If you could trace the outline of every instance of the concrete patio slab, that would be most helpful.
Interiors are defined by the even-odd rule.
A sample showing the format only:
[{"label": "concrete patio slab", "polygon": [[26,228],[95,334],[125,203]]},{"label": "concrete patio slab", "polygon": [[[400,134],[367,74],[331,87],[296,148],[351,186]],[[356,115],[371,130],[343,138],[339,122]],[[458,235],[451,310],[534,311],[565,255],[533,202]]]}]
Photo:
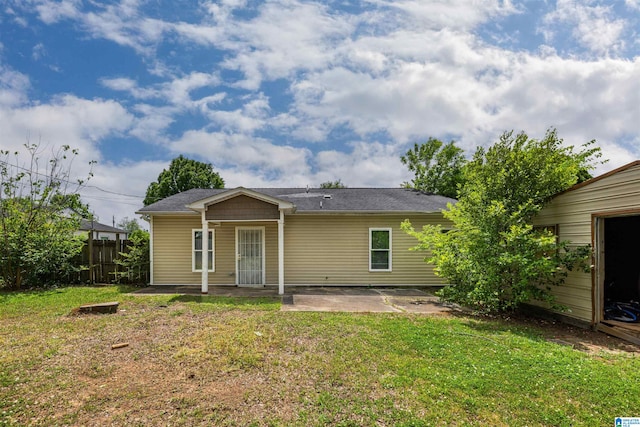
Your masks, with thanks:
[{"label": "concrete patio slab", "polygon": [[401,312],[402,310],[396,308],[391,305],[385,303],[384,297],[380,295],[310,295],[301,294],[293,295],[293,304],[283,304],[280,311],[310,311],[333,312]]},{"label": "concrete patio slab", "polygon": [[[375,312],[399,313],[404,312],[430,314],[445,313],[455,308],[438,303],[438,298],[429,293],[430,288],[421,289],[415,288],[349,287],[329,287],[291,286],[287,287],[285,295],[278,295],[278,288],[273,286],[256,288],[229,286],[210,286],[207,296],[244,297],[254,298],[259,297],[281,298],[282,302],[281,311],[352,312]],[[134,291],[133,295],[160,295],[165,294],[202,295],[200,286],[154,286]]]}]

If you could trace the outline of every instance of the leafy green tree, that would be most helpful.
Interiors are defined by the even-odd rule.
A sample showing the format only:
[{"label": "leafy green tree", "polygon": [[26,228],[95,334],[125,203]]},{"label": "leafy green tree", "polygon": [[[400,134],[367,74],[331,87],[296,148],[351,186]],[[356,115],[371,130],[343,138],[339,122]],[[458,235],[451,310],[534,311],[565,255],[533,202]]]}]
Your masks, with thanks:
[{"label": "leafy green tree", "polygon": [[446,144],[439,140],[434,138],[429,138],[427,142],[422,144],[416,144],[401,157],[402,163],[408,166],[409,170],[415,174],[411,182],[402,183],[402,187],[415,189],[452,198],[457,198],[458,187],[463,183],[463,168],[466,162],[462,149],[456,146],[454,140]]},{"label": "leafy green tree", "polygon": [[22,165],[19,154],[0,150],[0,287],[11,289],[19,289],[25,287],[41,287],[68,281],[73,273],[78,270],[74,258],[79,255],[84,244],[83,236],[76,236],[82,216],[88,215],[88,207],[82,204],[78,192],[83,180],[72,184],[69,180],[71,162],[78,152],[65,145],[52,154],[44,169],[39,167],[41,151],[38,144],[26,145],[29,158],[26,164]]},{"label": "leafy green tree", "polygon": [[320,184],[320,188],[325,189],[343,188],[347,188],[347,186],[342,183],[341,179],[337,179],[339,180],[324,182]]},{"label": "leafy green tree", "polygon": [[401,227],[419,240],[418,249],[431,251],[427,261],[435,265],[436,272],[454,285],[441,290],[440,296],[446,300],[472,307],[483,312],[496,312],[517,309],[521,304],[533,300],[544,301],[559,309],[551,292],[553,286],[561,285],[571,269],[582,267],[586,269],[590,247],[571,247],[567,241],[558,241],[552,231],[532,226],[535,215],[557,194],[576,184],[584,172],[593,168],[601,155],[600,149],[593,147],[594,141],[583,145],[576,151],[573,146],[565,147],[553,128],[540,140],[531,139],[525,134],[505,133],[488,151],[480,147],[464,170],[464,184],[461,188],[457,204],[449,206],[444,216],[453,223],[453,229],[447,232],[439,226],[426,226],[420,231],[414,230],[406,220]]},{"label": "leafy green tree", "polygon": [[224,188],[224,181],[217,172],[214,172],[211,164],[198,161],[186,158],[182,155],[172,160],[169,168],[162,171],[159,175],[157,181],[153,182],[148,186],[143,204],[146,206],[172,195],[191,189],[198,188]]},{"label": "leafy green tree", "polygon": [[131,283],[145,284],[149,276],[150,260],[150,237],[149,232],[141,229],[136,229],[129,236],[130,243],[127,247],[127,252],[120,252],[121,258],[117,259],[116,263],[123,267],[123,271],[117,272],[117,279],[120,281],[125,280]]}]

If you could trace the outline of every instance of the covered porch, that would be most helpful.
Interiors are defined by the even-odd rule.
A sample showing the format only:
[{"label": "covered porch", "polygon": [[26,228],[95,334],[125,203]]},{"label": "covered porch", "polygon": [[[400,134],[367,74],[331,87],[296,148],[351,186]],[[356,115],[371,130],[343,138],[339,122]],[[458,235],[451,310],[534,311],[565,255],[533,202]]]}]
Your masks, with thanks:
[{"label": "covered porch", "polygon": [[[216,269],[216,260],[227,260],[224,265],[227,271],[232,263],[234,269],[228,273],[230,283],[232,278],[238,287],[260,288],[273,283],[275,277],[279,296],[284,294],[284,238],[285,212],[292,212],[294,208],[292,203],[274,198],[245,188],[237,188],[188,205],[191,209],[201,214],[201,232],[195,234],[198,240],[193,244],[197,251],[200,247],[201,254],[196,253],[199,270],[201,271],[201,294],[209,293],[210,273],[221,275]],[[217,238],[215,230],[225,230],[226,238]],[[233,242],[228,235],[233,231]],[[233,251],[232,259],[228,256]]]}]

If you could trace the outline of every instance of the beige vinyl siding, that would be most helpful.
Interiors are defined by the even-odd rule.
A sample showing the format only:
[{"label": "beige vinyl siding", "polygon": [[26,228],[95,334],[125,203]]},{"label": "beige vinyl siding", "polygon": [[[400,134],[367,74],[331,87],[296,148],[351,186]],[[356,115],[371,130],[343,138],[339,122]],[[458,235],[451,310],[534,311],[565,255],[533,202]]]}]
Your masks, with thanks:
[{"label": "beige vinyl siding", "polygon": [[[432,267],[424,262],[425,252],[408,251],[417,244],[417,240],[407,235],[400,228],[400,224],[408,215],[371,215],[297,215],[287,216],[285,220],[285,283],[289,285],[439,285],[444,284],[443,280],[435,275]],[[392,228],[392,272],[369,272],[369,228]],[[415,229],[421,228],[425,224],[438,224],[443,222],[442,214],[433,214],[410,217]]]},{"label": "beige vinyl siding", "polygon": [[[559,225],[559,239],[568,240],[574,245],[583,245],[592,244],[592,214],[603,214],[624,211],[640,211],[640,165],[619,172],[557,196],[552,202],[539,213],[534,222],[538,225]],[[558,302],[566,306],[570,309],[565,315],[581,320],[591,322],[592,318],[592,277],[590,273],[576,272],[571,272],[565,284],[553,290]]]},{"label": "beige vinyl siding", "polygon": [[202,229],[201,216],[196,214],[192,216],[184,217],[153,216],[153,253],[154,257],[153,268],[154,284],[200,284],[201,273],[192,273],[192,239],[191,234],[193,229]]},{"label": "beige vinyl siding", "polygon": [[[201,284],[201,272],[192,272],[192,229],[202,229],[200,214],[186,217],[162,216],[155,216],[153,222],[154,284],[189,284],[194,285]],[[256,226],[265,226],[265,252],[266,284],[274,285],[278,283],[277,236],[277,222],[226,222],[218,226],[210,225],[209,229],[214,231],[215,247],[214,255],[215,259],[215,272],[209,272],[209,285],[232,285],[236,283],[235,230],[237,226],[247,227]]]}]

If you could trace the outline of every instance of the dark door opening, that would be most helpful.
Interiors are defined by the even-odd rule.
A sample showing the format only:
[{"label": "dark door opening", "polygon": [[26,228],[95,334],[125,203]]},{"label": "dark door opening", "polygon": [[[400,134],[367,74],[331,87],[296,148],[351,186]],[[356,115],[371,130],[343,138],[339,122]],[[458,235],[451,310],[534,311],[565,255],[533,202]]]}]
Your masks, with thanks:
[{"label": "dark door opening", "polygon": [[623,217],[604,218],[604,264],[605,268],[604,281],[604,295],[605,305],[609,302],[621,302],[640,301],[640,216],[627,216]]}]

